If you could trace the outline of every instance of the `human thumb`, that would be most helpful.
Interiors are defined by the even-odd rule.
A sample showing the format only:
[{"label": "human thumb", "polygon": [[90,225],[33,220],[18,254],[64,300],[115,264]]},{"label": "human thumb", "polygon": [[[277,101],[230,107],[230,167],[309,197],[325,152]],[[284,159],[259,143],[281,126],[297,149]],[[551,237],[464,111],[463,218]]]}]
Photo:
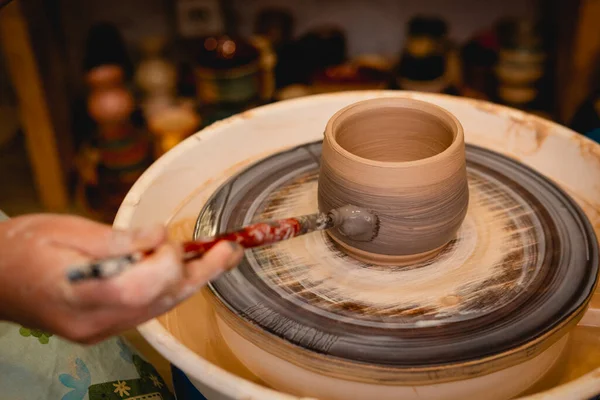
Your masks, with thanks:
[{"label": "human thumb", "polygon": [[193,286],[197,286],[205,284],[224,272],[237,266],[244,256],[244,249],[238,244],[234,242],[228,242],[222,241],[204,255],[202,258],[189,263],[186,269],[188,274],[188,283]]}]

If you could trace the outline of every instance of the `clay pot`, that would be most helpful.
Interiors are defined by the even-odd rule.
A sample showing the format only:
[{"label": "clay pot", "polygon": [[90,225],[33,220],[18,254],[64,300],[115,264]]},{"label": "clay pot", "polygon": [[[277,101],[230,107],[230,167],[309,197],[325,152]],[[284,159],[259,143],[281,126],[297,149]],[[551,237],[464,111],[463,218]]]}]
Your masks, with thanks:
[{"label": "clay pot", "polygon": [[466,169],[464,135],[462,126],[452,114],[435,105],[409,98],[383,98],[358,102],[340,110],[329,121],[326,127],[319,180],[318,200],[320,211],[327,211],[348,204],[364,207],[376,213],[381,221],[378,237],[368,243],[348,239],[335,229],[330,231],[330,236],[356,258],[380,264],[402,264],[433,256],[453,239],[466,214],[469,198]]}]

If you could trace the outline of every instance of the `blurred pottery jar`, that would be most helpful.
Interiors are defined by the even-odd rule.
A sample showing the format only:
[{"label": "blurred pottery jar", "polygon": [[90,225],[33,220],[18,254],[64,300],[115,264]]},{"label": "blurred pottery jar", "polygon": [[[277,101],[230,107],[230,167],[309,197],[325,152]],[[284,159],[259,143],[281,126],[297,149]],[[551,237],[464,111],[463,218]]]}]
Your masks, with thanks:
[{"label": "blurred pottery jar", "polygon": [[374,55],[364,55],[349,62],[339,65],[329,67],[315,74],[313,77],[311,86],[314,93],[322,93],[351,90],[373,90],[384,89],[389,82],[390,76],[391,65],[385,58]]},{"label": "blurred pottery jar", "polygon": [[277,63],[277,57],[269,41],[264,37],[256,35],[249,40],[255,48],[259,50],[260,54],[260,75],[259,86],[260,98],[262,103],[269,103],[273,100],[276,88],[276,84],[274,70]]},{"label": "blurred pottery jar", "polygon": [[200,118],[191,108],[185,105],[179,105],[164,109],[151,115],[148,121],[149,129],[154,136],[154,147],[155,157],[157,158],[164,154],[186,138],[196,132],[200,125]]},{"label": "blurred pottery jar", "polygon": [[144,131],[133,122],[133,115],[135,105],[132,95],[125,87],[123,80],[124,76],[122,67],[114,65],[102,65],[94,68],[87,73],[87,81],[91,90],[88,100],[88,113],[96,121],[97,132],[96,139],[99,151],[98,173],[97,177],[100,193],[98,201],[101,207],[106,210],[106,220],[112,220],[125,195],[131,186],[152,162],[150,144],[147,136]]},{"label": "blurred pottery jar", "polygon": [[433,104],[406,98],[385,98],[358,102],[338,111],[326,125],[318,192],[319,210],[326,211],[348,204],[370,209],[379,216],[380,228],[378,236],[372,242],[357,242],[349,239],[336,230],[330,231],[331,237],[357,259],[378,264],[405,264],[432,257],[454,238],[465,217],[469,200],[463,128],[457,119],[447,111]]},{"label": "blurred pottery jar", "polygon": [[143,94],[142,106],[144,110],[145,117],[149,118],[152,113],[160,111],[173,105],[175,100],[175,95],[177,83],[177,74],[175,66],[163,57],[165,45],[165,40],[160,37],[152,37],[144,40],[141,45],[141,49],[144,55],[136,72],[135,80],[137,85]]},{"label": "blurred pottery jar", "polygon": [[260,94],[260,52],[255,46],[248,42],[239,38],[234,38],[224,35],[204,37],[196,64],[195,73],[198,99],[203,105],[234,104],[242,108],[257,100]]},{"label": "blurred pottery jar", "polygon": [[88,72],[87,81],[90,88],[90,94],[88,100],[88,110],[91,116],[99,125],[101,129],[100,133],[111,138],[113,131],[102,129],[102,127],[108,127],[122,124],[127,121],[134,110],[134,100],[130,93],[124,86],[124,74],[121,67],[114,65],[105,65],[96,67]]}]

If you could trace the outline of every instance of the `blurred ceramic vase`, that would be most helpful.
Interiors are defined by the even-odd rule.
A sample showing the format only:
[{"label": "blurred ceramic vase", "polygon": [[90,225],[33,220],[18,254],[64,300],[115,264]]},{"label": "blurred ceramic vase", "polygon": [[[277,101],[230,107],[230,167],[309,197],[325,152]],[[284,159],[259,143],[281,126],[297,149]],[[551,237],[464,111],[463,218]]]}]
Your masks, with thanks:
[{"label": "blurred ceramic vase", "polygon": [[153,114],[171,106],[174,102],[177,83],[177,75],[175,66],[163,57],[163,53],[165,45],[165,40],[157,36],[143,41],[141,47],[144,57],[140,63],[136,72],[136,83],[143,93],[143,106],[145,117],[148,119]]},{"label": "blurred ceramic vase", "polygon": [[152,161],[150,145],[147,135],[133,122],[133,114],[135,110],[135,104],[131,93],[125,88],[123,80],[124,74],[122,68],[116,65],[103,65],[94,68],[87,73],[87,81],[90,88],[90,94],[88,98],[88,110],[89,114],[96,124],[96,135],[95,140],[99,150],[98,173],[98,189],[100,193],[95,198],[96,203],[94,208],[101,208],[105,219],[110,221],[114,216],[131,185],[137,180]]},{"label": "blurred ceramic vase", "polygon": [[149,129],[155,137],[154,144],[154,153],[156,158],[161,156],[197,130],[200,124],[200,118],[191,107],[180,104],[168,108],[154,114],[149,118],[148,123]]}]

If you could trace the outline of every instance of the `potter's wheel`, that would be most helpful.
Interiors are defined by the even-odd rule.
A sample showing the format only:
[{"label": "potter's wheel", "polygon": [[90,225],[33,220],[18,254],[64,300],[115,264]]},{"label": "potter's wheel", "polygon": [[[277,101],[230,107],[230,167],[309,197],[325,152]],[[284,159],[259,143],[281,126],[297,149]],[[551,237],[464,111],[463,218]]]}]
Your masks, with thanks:
[{"label": "potter's wheel", "polygon": [[[258,398],[266,400],[331,399],[463,399],[467,398],[504,399],[515,397],[519,392],[529,400],[577,398],[590,398],[600,393],[598,343],[600,336],[599,323],[600,292],[597,288],[589,309],[577,326],[575,315],[564,328],[550,328],[550,333],[520,347],[485,360],[428,368],[416,377],[412,372],[420,368],[405,368],[412,373],[403,374],[396,367],[393,386],[380,387],[381,380],[370,385],[352,378],[332,379],[329,368],[332,363],[318,361],[322,371],[314,371],[314,365],[288,357],[299,347],[263,332],[259,325],[252,325],[224,307],[206,290],[191,298],[172,311],[139,327],[140,332],[156,351],[182,370],[198,390],[209,399],[238,400],[244,398]],[[323,138],[323,128],[334,113],[352,103],[374,98],[405,97],[427,101],[442,107],[456,116],[464,127],[466,141],[504,154],[535,170],[557,184],[571,196],[583,210],[598,234],[600,227],[600,147],[562,126],[519,111],[488,103],[455,97],[421,93],[364,91],[308,97],[259,108],[214,125],[189,138],[153,165],[134,186],[119,211],[115,223],[117,229],[131,229],[154,224],[166,224],[173,240],[189,240],[193,235],[195,221],[207,202],[225,180],[239,175],[240,171],[258,160],[285,149]],[[239,320],[238,325],[228,324],[245,335],[235,338],[220,320],[229,314]],[[266,339],[259,343],[240,330],[240,325],[251,325]],[[521,355],[519,361],[498,363],[506,354]],[[335,359],[304,350],[311,359]],[[366,372],[372,368],[364,363],[354,363],[354,368]],[[453,375],[441,383],[439,374],[452,369]],[[278,342],[284,353],[274,354],[272,343]],[[555,359],[555,368],[546,374]],[[542,376],[542,380],[522,393]]]},{"label": "potter's wheel", "polygon": [[[598,262],[594,234],[582,212],[561,190],[535,172],[503,156],[477,147],[467,146],[468,175],[471,194],[469,210],[457,238],[432,260],[407,267],[384,267],[365,264],[346,256],[324,232],[308,235],[275,245],[249,251],[240,267],[214,282],[210,288],[230,310],[270,333],[311,351],[349,360],[378,365],[419,366],[451,363],[484,357],[517,347],[557,327],[585,303],[593,287]],[[240,173],[219,189],[201,212],[196,227],[196,236],[211,235],[259,220],[317,212],[316,192],[321,145],[320,141],[274,155]]]}]

